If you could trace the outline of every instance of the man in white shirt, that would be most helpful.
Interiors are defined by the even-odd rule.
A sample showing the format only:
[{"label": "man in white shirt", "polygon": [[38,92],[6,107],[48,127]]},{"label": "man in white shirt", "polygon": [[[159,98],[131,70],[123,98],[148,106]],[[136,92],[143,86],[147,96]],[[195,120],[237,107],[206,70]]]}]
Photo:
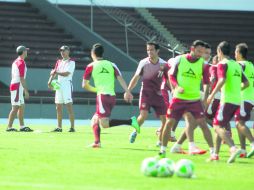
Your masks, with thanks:
[{"label": "man in white shirt", "polygon": [[18,46],[16,50],[16,51],[19,56],[12,64],[12,71],[10,89],[11,99],[12,109],[10,112],[8,120],[8,126],[6,130],[8,132],[15,132],[18,130],[12,127],[14,119],[15,119],[16,115],[18,115],[20,126],[20,131],[23,132],[32,132],[33,130],[28,127],[25,127],[24,122],[24,92],[25,94],[25,99],[29,99],[29,94],[25,79],[26,75],[27,69],[25,61],[24,61],[27,56],[27,52],[29,49],[24,46]]},{"label": "man in white shirt", "polygon": [[71,59],[69,55],[70,53],[70,49],[69,47],[64,45],[60,49],[60,53],[62,57],[62,59],[57,60],[55,67],[52,71],[51,70],[50,77],[48,82],[48,86],[51,90],[52,88],[51,83],[53,79],[57,76],[57,80],[60,85],[60,89],[56,90],[55,95],[55,101],[57,113],[58,126],[51,132],[62,132],[62,114],[63,104],[65,104],[66,105],[69,116],[71,126],[69,130],[69,132],[75,132],[74,125],[74,118],[72,94],[73,88],[72,82],[72,78],[75,68],[75,61]]}]

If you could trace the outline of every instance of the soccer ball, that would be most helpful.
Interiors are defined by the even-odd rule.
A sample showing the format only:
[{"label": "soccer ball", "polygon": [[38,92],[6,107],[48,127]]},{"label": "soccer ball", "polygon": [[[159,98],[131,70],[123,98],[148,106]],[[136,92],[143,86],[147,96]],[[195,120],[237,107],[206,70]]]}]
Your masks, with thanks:
[{"label": "soccer ball", "polygon": [[178,177],[191,178],[193,176],[194,172],[194,166],[193,162],[187,159],[182,159],[178,161],[175,166],[175,172]]},{"label": "soccer ball", "polygon": [[157,176],[160,177],[171,177],[174,173],[174,162],[171,160],[167,158],[164,158],[160,160],[159,159],[157,171]]},{"label": "soccer ball", "polygon": [[158,160],[156,158],[150,157],[151,158],[147,158],[143,160],[141,168],[141,172],[146,176],[151,176],[156,177],[158,172],[157,170],[158,166]]}]

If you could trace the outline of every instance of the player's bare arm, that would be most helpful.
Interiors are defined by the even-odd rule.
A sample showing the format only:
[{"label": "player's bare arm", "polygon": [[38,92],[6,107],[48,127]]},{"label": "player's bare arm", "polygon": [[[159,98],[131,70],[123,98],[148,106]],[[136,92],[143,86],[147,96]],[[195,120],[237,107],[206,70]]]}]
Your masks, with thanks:
[{"label": "player's bare arm", "polygon": [[91,85],[90,86],[90,81],[88,80],[84,80],[83,78],[82,84],[82,88],[86,89],[88,91],[95,93],[97,92],[97,89]]},{"label": "player's bare arm", "polygon": [[120,76],[117,76],[117,79],[122,87],[125,91],[124,96],[125,101],[130,102],[132,102],[133,98],[133,96],[129,90],[125,81],[122,77],[123,76],[118,75]]},{"label": "player's bare arm", "polygon": [[210,104],[215,95],[219,90],[220,92],[220,90],[225,83],[225,80],[227,79],[223,78],[219,78],[219,79],[216,86],[212,92],[208,97],[207,100],[207,104]]},{"label": "player's bare arm", "polygon": [[134,75],[129,84],[128,88],[130,92],[136,87],[138,80],[139,82],[140,76],[138,75]]},{"label": "player's bare arm", "polygon": [[23,78],[25,77],[20,77],[20,81],[22,85],[23,89],[24,87],[25,99],[29,99],[29,94],[25,79]]}]

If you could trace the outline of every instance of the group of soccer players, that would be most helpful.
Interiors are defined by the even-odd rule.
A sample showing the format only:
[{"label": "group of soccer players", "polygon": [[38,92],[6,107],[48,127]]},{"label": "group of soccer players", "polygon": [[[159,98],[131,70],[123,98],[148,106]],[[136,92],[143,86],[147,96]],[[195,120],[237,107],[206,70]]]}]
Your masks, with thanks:
[{"label": "group of soccer players", "polygon": [[[96,111],[91,120],[95,141],[89,146],[95,148],[101,148],[101,142],[100,135],[101,131],[100,127],[107,128],[123,125],[135,128],[130,137],[130,143],[134,143],[142,125],[147,118],[151,108],[153,108],[157,116],[161,121],[161,125],[157,131],[158,139],[157,145],[160,149],[159,156],[165,158],[168,142],[175,142],[169,152],[174,153],[203,154],[207,152],[197,147],[194,141],[194,130],[199,126],[210,149],[209,161],[219,160],[219,153],[221,141],[225,142],[231,148],[228,163],[232,163],[240,155],[244,157],[250,157],[254,155],[254,139],[246,123],[249,119],[254,105],[254,65],[247,60],[248,46],[244,43],[238,44],[235,49],[235,60],[230,58],[230,44],[224,40],[217,46],[217,55],[211,59],[211,48],[209,44],[200,40],[195,40],[191,46],[190,52],[165,61],[159,57],[160,46],[155,42],[147,42],[146,47],[148,57],[141,60],[133,77],[128,86],[123,78],[120,71],[116,65],[110,61],[103,58],[104,50],[102,44],[94,44],[90,51],[93,62],[86,67],[83,78],[82,87],[88,91],[96,93]],[[55,68],[51,71],[48,83],[48,87],[52,89],[51,81],[57,76],[61,88],[55,92],[55,100],[57,112],[58,126],[52,132],[62,132],[62,113],[63,105],[66,105],[69,115],[71,126],[69,132],[75,132],[74,125],[74,115],[72,105],[72,78],[76,63],[69,56],[70,50],[69,46],[62,46],[59,51],[63,59],[57,60]],[[20,131],[30,132],[34,130],[24,126],[23,116],[24,108],[24,101],[23,92],[25,92],[25,98],[29,98],[29,93],[25,82],[26,70],[25,60],[28,49],[23,46],[18,46],[17,51],[19,57],[12,63],[12,80],[10,85],[12,109],[10,113],[7,131],[18,131],[11,126],[17,113],[20,121]],[[124,90],[124,100],[130,103],[133,99],[132,91],[141,79],[142,85],[140,90],[139,105],[140,115],[129,119],[111,119],[110,115],[115,103],[115,82],[116,78]],[[242,149],[236,147],[232,138],[229,121],[234,117]],[[175,133],[178,123],[183,118],[185,122],[185,129],[177,141]],[[187,153],[180,147],[187,138],[189,142],[189,149]],[[214,127],[215,133],[215,144],[210,130],[208,124]],[[250,142],[251,150],[246,153],[246,137]],[[92,78],[94,82],[94,87],[89,83]]]}]

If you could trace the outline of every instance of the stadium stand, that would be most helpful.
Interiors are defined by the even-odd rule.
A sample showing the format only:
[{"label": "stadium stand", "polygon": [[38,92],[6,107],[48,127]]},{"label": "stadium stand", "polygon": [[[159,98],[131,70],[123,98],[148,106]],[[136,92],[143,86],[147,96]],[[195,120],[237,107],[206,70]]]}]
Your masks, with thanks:
[{"label": "stadium stand", "polygon": [[[242,11],[224,11],[201,10],[167,9],[157,9],[153,8],[149,10],[155,17],[159,19],[161,23],[177,37],[181,41],[188,45],[190,45],[194,40],[199,39],[209,42],[212,46],[215,54],[216,52],[216,47],[220,41],[224,40],[229,41],[232,45],[236,45],[237,43],[244,42],[248,43],[250,52],[254,52],[254,41],[253,37],[254,31],[253,21],[254,17],[254,12]],[[250,59],[254,60],[254,54],[250,54]],[[233,57],[233,51],[232,54]]]},{"label": "stadium stand", "polygon": [[0,26],[1,24],[0,33],[0,57],[2,66],[9,66],[15,58],[16,54],[15,49],[18,45],[23,44],[30,48],[29,56],[27,60],[28,67],[52,68],[56,60],[59,56],[58,49],[61,45],[65,44],[70,46],[72,50],[72,55],[75,59],[77,64],[77,68],[81,69],[85,68],[83,67],[90,62],[89,50],[87,49],[84,50],[81,46],[80,42],[73,39],[72,35],[68,34],[62,29],[58,27],[52,22],[47,20],[46,16],[40,14],[38,10],[27,3],[16,3],[0,2]]}]

